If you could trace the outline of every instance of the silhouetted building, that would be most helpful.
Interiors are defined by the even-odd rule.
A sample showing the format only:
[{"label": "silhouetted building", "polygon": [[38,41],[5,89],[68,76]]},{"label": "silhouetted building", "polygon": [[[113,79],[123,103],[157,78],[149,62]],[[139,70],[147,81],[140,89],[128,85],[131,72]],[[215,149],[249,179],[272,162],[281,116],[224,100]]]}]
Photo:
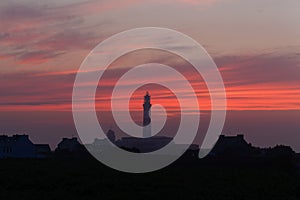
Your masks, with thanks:
[{"label": "silhouetted building", "polygon": [[160,149],[171,142],[174,139],[169,137],[163,136],[156,136],[150,137],[152,136],[151,131],[151,97],[147,91],[145,97],[144,95],[143,112],[143,134],[144,138],[130,137],[123,137],[119,140],[114,143],[119,147],[132,152],[138,152],[143,153],[155,151]]},{"label": "silhouetted building", "polygon": [[148,92],[147,92],[145,96],[144,96],[143,113],[143,136],[146,137],[151,137],[151,105],[152,107],[150,100],[151,98]]},{"label": "silhouetted building", "polygon": [[74,138],[63,138],[63,140],[58,144],[56,149],[55,150],[55,156],[59,158],[68,159],[89,159],[91,156],[87,150],[86,150],[85,146],[79,143],[76,137],[72,137]]},{"label": "silhouetted building", "polygon": [[221,135],[213,148],[209,155],[211,156],[224,157],[247,157],[253,155],[254,151],[254,149],[251,144],[249,144],[245,141],[244,137],[245,136],[240,134],[236,136],[229,136]]},{"label": "silhouetted building", "polygon": [[82,146],[78,141],[76,137],[72,137],[74,138],[63,138],[61,142],[57,145],[57,147],[55,151],[64,151],[73,152],[78,150]]},{"label": "silhouetted building", "polygon": [[89,150],[95,153],[105,151],[109,149],[109,146],[110,148],[112,144],[110,143],[116,143],[116,139],[114,131],[113,132],[110,128],[106,134],[107,138],[101,139],[96,138],[92,144],[85,144],[85,147]]},{"label": "silhouetted building", "polygon": [[14,136],[1,135],[0,138],[0,158],[45,158],[47,154],[48,155],[49,155],[51,151],[49,145],[45,145],[33,144],[30,140],[28,135],[12,135]]}]

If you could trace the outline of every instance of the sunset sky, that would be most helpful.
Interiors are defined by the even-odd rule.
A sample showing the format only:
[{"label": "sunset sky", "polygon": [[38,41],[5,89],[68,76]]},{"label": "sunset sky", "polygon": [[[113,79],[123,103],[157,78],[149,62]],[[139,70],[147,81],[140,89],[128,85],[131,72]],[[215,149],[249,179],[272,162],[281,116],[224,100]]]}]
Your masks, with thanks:
[{"label": "sunset sky", "polygon": [[[238,131],[244,132],[249,141],[255,144],[268,146],[280,143],[287,144],[300,151],[300,145],[296,141],[300,133],[299,121],[300,117],[300,11],[300,1],[296,0],[166,0],[125,0],[121,1],[111,0],[64,0],[60,1],[12,0],[0,1],[0,132],[9,134],[25,132],[32,135],[33,140],[45,142],[49,140],[54,143],[64,136],[76,135],[72,122],[71,111],[72,91],[76,73],[84,59],[95,46],[112,35],[129,29],[141,27],[165,27],[185,33],[203,45],[216,63],[223,78],[226,89],[229,114],[223,131],[233,135]],[[187,76],[195,87],[200,87],[195,91],[204,110],[210,110],[209,95],[200,76],[193,76],[187,64],[172,55],[155,51],[145,51],[143,52],[134,52],[117,60],[110,68],[105,80],[105,85],[98,93],[97,105],[100,110],[105,109],[109,99],[105,99],[105,91],[112,87],[118,75],[128,67],[147,61],[157,61],[173,65]],[[163,103],[176,110],[176,101],[173,107],[170,103],[173,94],[159,87],[151,91],[154,103]],[[133,98],[132,107],[138,110],[142,100],[135,99],[143,93],[145,88]]]}]

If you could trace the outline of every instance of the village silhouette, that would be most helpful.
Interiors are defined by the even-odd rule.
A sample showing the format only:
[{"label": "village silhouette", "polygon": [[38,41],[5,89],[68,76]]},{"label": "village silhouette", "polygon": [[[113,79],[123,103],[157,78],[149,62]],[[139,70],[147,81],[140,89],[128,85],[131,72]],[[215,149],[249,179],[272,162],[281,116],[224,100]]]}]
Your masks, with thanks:
[{"label": "village silhouette", "polygon": [[[48,144],[35,144],[30,140],[29,135],[15,135],[11,136],[5,135],[0,135],[0,159],[27,159],[25,158],[34,159],[61,158],[90,158],[91,156],[86,150],[100,152],[105,151],[108,146],[112,145],[130,152],[139,153],[145,153],[157,150],[172,142],[173,142],[171,137],[161,136],[155,136],[151,137],[151,118],[150,114],[151,106],[151,98],[148,91],[144,97],[143,110],[143,134],[146,138],[123,137],[117,141],[114,130],[108,130],[106,139],[97,139],[96,137],[92,144],[81,144],[76,137],[68,138],[62,138],[61,142],[58,143],[53,152]],[[258,160],[278,158],[298,159],[300,156],[294,152],[292,148],[288,146],[280,145],[273,147],[265,148],[255,147],[246,141],[243,134],[239,134],[234,136],[221,135],[215,145],[206,158],[207,159],[224,160],[228,159],[243,160],[251,160],[256,163]],[[182,158],[189,160],[197,160],[199,152],[199,145],[193,143],[183,155]]]},{"label": "village silhouette", "polygon": [[[53,152],[48,144],[34,144],[30,139],[28,135],[15,135],[11,136],[3,135],[0,138],[0,159],[14,158],[17,159],[19,158],[42,159],[57,157],[74,158],[82,158],[89,157],[89,154],[84,145],[81,144],[76,137],[70,138],[64,138],[58,144]],[[234,136],[229,136],[221,135],[214,147],[208,155],[207,158],[214,159],[230,159],[235,158],[239,160],[243,159],[284,158],[295,158],[299,156],[291,147],[283,145],[276,145],[275,147],[263,148],[253,146],[244,139],[244,135],[240,134]],[[171,142],[170,138],[161,136],[154,139],[145,138],[145,139],[126,137],[119,140],[112,140],[115,136],[113,131],[109,130],[107,134],[111,141],[120,148],[121,148],[130,152],[139,153],[151,152],[152,151],[160,148]],[[199,152],[199,146],[193,143],[184,154],[183,157],[197,160]],[[86,145],[87,148],[92,148],[105,151],[105,145],[110,145],[105,140],[95,139],[95,141],[91,144]]]}]

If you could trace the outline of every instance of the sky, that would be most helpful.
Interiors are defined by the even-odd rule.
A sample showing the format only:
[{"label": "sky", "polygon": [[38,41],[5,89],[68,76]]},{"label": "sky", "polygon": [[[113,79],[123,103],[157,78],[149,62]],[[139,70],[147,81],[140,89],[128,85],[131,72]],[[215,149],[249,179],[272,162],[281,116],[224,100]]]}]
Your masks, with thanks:
[{"label": "sky", "polygon": [[[14,0],[0,2],[0,120],[0,132],[11,134],[18,132],[31,134],[34,141],[55,143],[63,136],[76,135],[71,113],[72,90],[76,74],[83,60],[96,45],[112,35],[129,29],[141,27],[163,27],[173,29],[188,35],[204,46],[206,50],[216,63],[224,81],[227,97],[228,115],[223,133],[234,134],[242,131],[250,142],[263,146],[273,145],[281,143],[290,145],[300,152],[300,145],[296,142],[300,129],[296,119],[300,117],[300,24],[299,0],[252,0],[166,0],[162,1],[154,0],[64,0],[60,1]],[[103,79],[105,84],[97,92],[97,109],[106,111],[109,100],[108,95],[118,76],[134,65],[152,61],[172,65],[189,79],[196,89],[196,93],[203,110],[210,110],[209,94],[201,76],[194,76],[189,64],[165,52],[146,50],[139,52],[133,52],[120,58],[113,63]],[[164,88],[155,86],[148,88],[142,88],[132,97],[131,110],[140,111],[144,90],[151,90],[153,104],[158,103],[164,105],[171,111],[176,112],[178,106],[172,93]],[[60,115],[67,118],[62,120]],[[166,80],[173,79],[168,76]]]}]

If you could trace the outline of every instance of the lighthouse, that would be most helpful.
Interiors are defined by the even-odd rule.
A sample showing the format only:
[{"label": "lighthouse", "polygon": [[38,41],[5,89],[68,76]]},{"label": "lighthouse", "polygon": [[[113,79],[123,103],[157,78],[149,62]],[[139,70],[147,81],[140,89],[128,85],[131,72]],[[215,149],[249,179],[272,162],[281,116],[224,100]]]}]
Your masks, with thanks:
[{"label": "lighthouse", "polygon": [[152,106],[150,101],[151,97],[147,91],[145,96],[144,96],[143,113],[143,137],[151,137],[151,106]]}]

